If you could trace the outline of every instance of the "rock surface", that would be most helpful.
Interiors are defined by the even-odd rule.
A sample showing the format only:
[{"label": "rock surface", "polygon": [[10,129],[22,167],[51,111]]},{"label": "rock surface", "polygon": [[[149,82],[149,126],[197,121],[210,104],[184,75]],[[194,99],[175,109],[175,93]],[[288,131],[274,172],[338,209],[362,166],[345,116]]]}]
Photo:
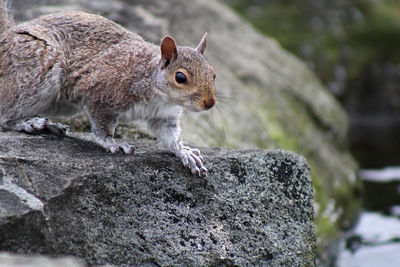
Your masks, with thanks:
[{"label": "rock surface", "polygon": [[281,148],[293,151],[306,157],[311,165],[317,210],[316,223],[320,251],[332,244],[332,240],[337,239],[340,227],[349,227],[360,209],[360,202],[355,197],[358,184],[355,174],[356,164],[346,148],[347,116],[335,99],[321,84],[302,62],[281,48],[277,42],[262,35],[227,7],[219,2],[211,0],[164,1],[160,0],[135,1],[129,0],[101,0],[97,1],[85,0],[33,0],[31,1],[13,1],[13,11],[17,20],[21,21],[37,17],[42,14],[61,11],[78,10],[101,14],[141,34],[147,40],[158,43],[164,34],[172,35],[180,45],[195,46],[205,31],[209,33],[206,56],[216,68],[217,107],[208,112],[196,114],[186,114],[183,122],[184,136],[190,142],[204,146],[219,146],[239,148]]},{"label": "rock surface", "polygon": [[62,138],[44,135],[36,136],[14,133],[0,133],[0,250],[18,253],[60,255],[72,255],[83,259],[89,264],[126,264],[152,266],[271,266],[312,266],[315,255],[315,238],[313,223],[313,204],[312,187],[309,168],[304,159],[293,153],[282,151],[211,149],[202,149],[210,173],[204,178],[191,176],[181,165],[177,158],[171,157],[154,141],[147,140],[135,141],[138,149],[135,155],[110,154],[86,139],[87,135],[77,134]]}]

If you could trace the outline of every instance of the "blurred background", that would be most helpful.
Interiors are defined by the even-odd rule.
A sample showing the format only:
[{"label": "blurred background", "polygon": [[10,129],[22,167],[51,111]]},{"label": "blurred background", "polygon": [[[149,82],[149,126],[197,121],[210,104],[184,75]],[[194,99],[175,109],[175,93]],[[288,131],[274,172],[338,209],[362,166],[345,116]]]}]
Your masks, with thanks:
[{"label": "blurred background", "polygon": [[400,266],[400,176],[400,0],[307,0],[303,1],[289,0],[224,0],[232,7],[258,29],[262,33],[279,41],[282,46],[304,60],[309,68],[314,72],[328,89],[340,102],[347,112],[349,119],[348,141],[351,152],[358,162],[360,167],[359,177],[363,182],[364,189],[363,200],[363,211],[356,227],[348,232],[342,244],[339,256],[336,262],[337,266]]}]

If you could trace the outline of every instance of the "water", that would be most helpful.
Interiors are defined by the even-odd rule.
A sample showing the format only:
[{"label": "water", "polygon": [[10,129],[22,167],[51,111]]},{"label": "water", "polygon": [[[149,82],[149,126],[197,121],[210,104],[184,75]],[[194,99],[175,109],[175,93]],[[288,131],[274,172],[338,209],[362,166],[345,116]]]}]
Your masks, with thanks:
[{"label": "water", "polygon": [[340,253],[336,263],[338,267],[400,267],[400,167],[394,167],[378,170],[365,170],[360,172],[360,178],[362,179],[365,189],[364,210],[355,229],[349,233],[346,239],[342,241]]}]

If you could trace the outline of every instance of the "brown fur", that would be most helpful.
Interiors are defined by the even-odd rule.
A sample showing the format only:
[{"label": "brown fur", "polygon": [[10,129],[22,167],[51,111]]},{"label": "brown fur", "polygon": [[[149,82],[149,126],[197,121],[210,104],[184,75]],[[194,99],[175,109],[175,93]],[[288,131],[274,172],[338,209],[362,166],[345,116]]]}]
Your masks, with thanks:
[{"label": "brown fur", "polygon": [[0,0],[0,34],[7,30],[9,28],[14,25],[14,22],[8,10],[8,5],[9,5],[8,1]]}]

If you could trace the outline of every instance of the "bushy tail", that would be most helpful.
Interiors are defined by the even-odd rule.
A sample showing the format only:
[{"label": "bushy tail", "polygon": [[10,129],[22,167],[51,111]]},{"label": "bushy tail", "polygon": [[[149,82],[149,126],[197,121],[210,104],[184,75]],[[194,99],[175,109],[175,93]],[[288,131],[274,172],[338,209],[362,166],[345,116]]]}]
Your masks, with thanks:
[{"label": "bushy tail", "polygon": [[14,22],[9,12],[10,1],[4,0],[0,0],[0,34],[7,30],[9,28],[13,25],[14,25]]}]

